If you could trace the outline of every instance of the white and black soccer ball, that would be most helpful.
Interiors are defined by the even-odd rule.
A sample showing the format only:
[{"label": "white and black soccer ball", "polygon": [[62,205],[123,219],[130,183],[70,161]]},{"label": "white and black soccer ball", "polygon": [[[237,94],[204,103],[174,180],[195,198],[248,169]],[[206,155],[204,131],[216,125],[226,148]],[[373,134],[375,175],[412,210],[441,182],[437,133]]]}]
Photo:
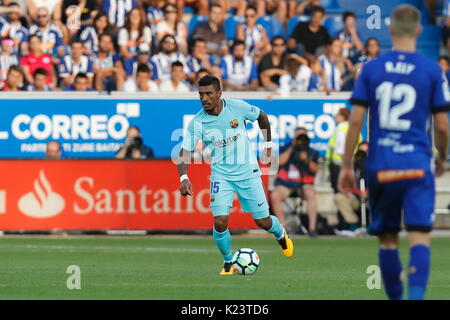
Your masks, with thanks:
[{"label": "white and black soccer ball", "polygon": [[233,258],[233,267],[239,274],[244,275],[249,275],[254,274],[258,270],[260,262],[259,256],[257,254],[253,249],[247,248],[241,248],[234,253]]}]

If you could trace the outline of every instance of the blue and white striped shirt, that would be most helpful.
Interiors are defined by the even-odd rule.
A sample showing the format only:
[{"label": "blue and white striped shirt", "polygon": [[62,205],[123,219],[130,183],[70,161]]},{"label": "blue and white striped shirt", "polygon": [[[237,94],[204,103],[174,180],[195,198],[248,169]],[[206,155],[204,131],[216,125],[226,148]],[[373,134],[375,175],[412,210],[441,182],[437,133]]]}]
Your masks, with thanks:
[{"label": "blue and white striped shirt", "polygon": [[56,48],[63,45],[62,34],[61,30],[57,26],[52,24],[48,25],[45,30],[41,30],[38,25],[35,24],[30,27],[29,31],[29,35],[35,34],[39,36],[42,42],[42,46],[44,53],[51,54],[56,54]]},{"label": "blue and white striped shirt", "polygon": [[234,57],[230,53],[223,58],[221,63],[222,75],[223,79],[228,81],[234,85],[248,85],[252,81],[258,78],[257,68],[255,63],[250,56],[244,56],[243,61],[236,61]]},{"label": "blue and white striped shirt", "polygon": [[93,63],[91,59],[85,55],[81,55],[79,63],[74,63],[72,56],[66,54],[61,60],[61,62],[58,68],[60,78],[64,78],[70,75],[76,75],[81,72],[81,73],[85,73],[88,77],[93,77]]},{"label": "blue and white striped shirt", "polygon": [[323,54],[318,57],[321,66],[324,71],[326,84],[328,89],[339,91],[340,91],[341,85],[340,86],[341,73],[337,66],[336,67],[336,62],[331,62],[326,55]]},{"label": "blue and white striped shirt", "polygon": [[102,11],[108,14],[109,22],[113,25],[119,27],[124,27],[127,13],[137,6],[137,0],[103,0]]}]

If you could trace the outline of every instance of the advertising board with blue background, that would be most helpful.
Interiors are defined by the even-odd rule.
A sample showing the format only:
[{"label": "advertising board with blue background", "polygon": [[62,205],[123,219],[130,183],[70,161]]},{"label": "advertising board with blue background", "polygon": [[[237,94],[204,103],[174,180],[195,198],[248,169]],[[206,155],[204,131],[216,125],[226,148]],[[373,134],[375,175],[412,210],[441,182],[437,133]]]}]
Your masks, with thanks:
[{"label": "advertising board with blue background", "polygon": [[[55,140],[61,143],[64,158],[112,158],[120,147],[124,143],[128,126],[135,125],[139,127],[145,144],[151,147],[158,158],[168,158],[178,153],[184,131],[189,121],[202,107],[198,99],[121,99],[96,97],[80,99],[2,99],[2,110],[0,120],[0,158],[43,158],[47,141]],[[328,141],[335,128],[334,114],[341,107],[350,107],[346,99],[319,98],[303,99],[272,99],[244,99],[251,104],[260,107],[268,114],[271,125],[275,153],[278,146],[290,141],[295,127],[306,127],[310,132],[312,146],[323,155]],[[248,134],[255,149],[264,145],[257,143],[262,139],[256,122],[247,124]]]}]

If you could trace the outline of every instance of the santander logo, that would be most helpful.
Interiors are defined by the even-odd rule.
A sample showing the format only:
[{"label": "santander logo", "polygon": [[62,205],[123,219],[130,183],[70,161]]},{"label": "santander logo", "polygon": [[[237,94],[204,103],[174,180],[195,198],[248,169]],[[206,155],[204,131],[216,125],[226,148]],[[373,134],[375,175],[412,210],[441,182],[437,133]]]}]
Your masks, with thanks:
[{"label": "santander logo", "polygon": [[40,170],[38,178],[34,180],[34,190],[24,195],[19,199],[18,206],[20,211],[27,216],[35,218],[47,218],[52,217],[62,212],[65,206],[65,202],[63,197],[53,191],[51,186],[45,175],[44,171]]}]

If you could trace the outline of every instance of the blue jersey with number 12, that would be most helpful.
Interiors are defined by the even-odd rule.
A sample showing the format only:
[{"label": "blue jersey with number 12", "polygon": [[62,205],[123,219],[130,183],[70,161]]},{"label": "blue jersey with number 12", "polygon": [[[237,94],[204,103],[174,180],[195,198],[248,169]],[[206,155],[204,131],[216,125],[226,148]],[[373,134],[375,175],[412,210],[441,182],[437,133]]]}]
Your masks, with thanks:
[{"label": "blue jersey with number 12", "polygon": [[440,68],[436,62],[417,53],[392,50],[367,63],[363,68],[357,82],[350,100],[351,104],[369,107],[369,150],[367,164],[367,169],[374,170],[387,170],[416,169],[430,170],[432,157],[431,134],[431,114],[449,110],[447,82]]}]

